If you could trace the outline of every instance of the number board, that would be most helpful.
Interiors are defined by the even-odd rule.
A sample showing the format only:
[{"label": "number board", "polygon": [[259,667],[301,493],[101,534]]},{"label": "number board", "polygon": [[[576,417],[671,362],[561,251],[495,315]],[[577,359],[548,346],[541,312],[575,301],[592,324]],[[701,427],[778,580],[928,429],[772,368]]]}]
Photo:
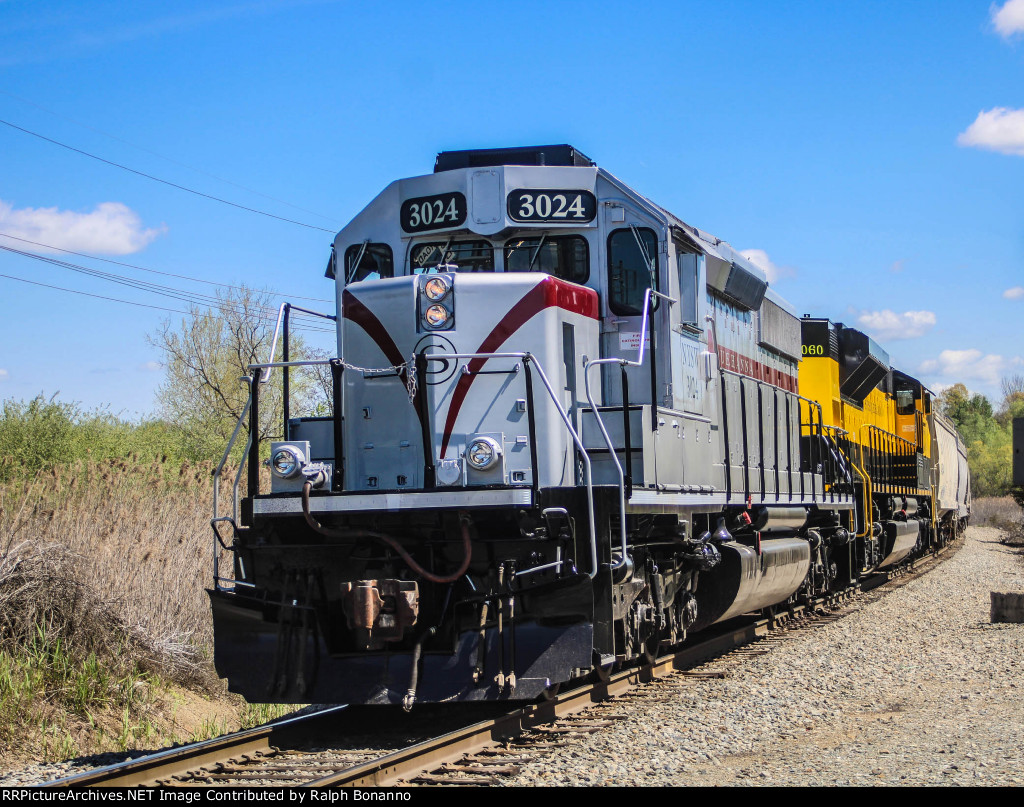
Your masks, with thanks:
[{"label": "number board", "polygon": [[405,232],[413,233],[458,227],[465,223],[467,216],[467,205],[465,196],[457,191],[433,196],[413,198],[402,202],[400,213],[401,225]]},{"label": "number board", "polygon": [[562,223],[588,223],[596,218],[597,204],[595,196],[588,191],[549,189],[521,189],[510,192],[507,198],[507,208],[509,217],[514,220],[524,222],[540,221]]},{"label": "number board", "polygon": [[815,357],[830,356],[830,337],[829,324],[826,320],[813,322],[805,321],[802,324],[802,347],[801,352],[803,357]]}]

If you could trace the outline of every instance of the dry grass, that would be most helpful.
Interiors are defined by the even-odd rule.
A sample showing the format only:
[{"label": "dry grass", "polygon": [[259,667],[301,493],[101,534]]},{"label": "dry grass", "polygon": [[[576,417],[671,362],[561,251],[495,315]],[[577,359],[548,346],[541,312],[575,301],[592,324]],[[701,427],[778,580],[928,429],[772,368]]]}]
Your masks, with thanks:
[{"label": "dry grass", "polygon": [[971,522],[978,526],[990,526],[1002,529],[1008,529],[1019,528],[1024,522],[1024,512],[1011,496],[1007,496],[975,499],[972,503]]},{"label": "dry grass", "polygon": [[[209,661],[213,629],[204,588],[211,583],[213,539],[209,524],[212,490],[209,466],[172,468],[161,462],[145,465],[119,462],[83,462],[41,473],[31,480],[0,486],[0,721],[0,756],[19,751],[22,758],[67,756],[77,752],[118,749],[162,739],[189,739],[187,725],[183,737],[168,737],[165,730],[176,725],[172,683],[219,690]],[[222,551],[223,569],[231,569]]]},{"label": "dry grass", "polygon": [[[54,586],[70,585],[80,597],[91,597],[114,619],[140,644],[178,674],[187,676],[196,666],[196,652],[213,644],[209,612],[204,589],[211,581],[213,540],[209,524],[212,485],[209,467],[182,467],[176,471],[159,462],[137,467],[123,462],[82,463],[40,474],[34,480],[0,489],[0,551],[4,557],[31,559],[40,572],[47,561],[52,567],[40,576]],[[39,601],[37,591],[35,611],[57,605],[51,596]]]},{"label": "dry grass", "polygon": [[988,497],[974,500],[972,504],[971,523],[980,526],[992,526],[1004,531],[1005,535],[1001,540],[1005,544],[1016,546],[1024,546],[1024,511],[1010,495],[1002,497]]}]

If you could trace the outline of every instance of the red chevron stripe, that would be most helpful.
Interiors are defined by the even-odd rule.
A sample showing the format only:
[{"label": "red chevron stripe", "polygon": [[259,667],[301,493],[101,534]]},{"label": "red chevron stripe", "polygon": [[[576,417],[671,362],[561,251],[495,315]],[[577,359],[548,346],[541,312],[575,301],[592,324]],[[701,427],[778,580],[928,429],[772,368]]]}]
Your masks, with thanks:
[{"label": "red chevron stripe", "polygon": [[[495,353],[505,341],[536,314],[548,307],[557,307],[595,319],[598,319],[598,297],[594,290],[561,281],[552,277],[547,277],[542,280],[512,307],[473,353]],[[470,361],[467,366],[467,372],[461,375],[451,399],[442,437],[440,457],[445,457],[455,422],[478,371],[488,359],[477,358]]]}]

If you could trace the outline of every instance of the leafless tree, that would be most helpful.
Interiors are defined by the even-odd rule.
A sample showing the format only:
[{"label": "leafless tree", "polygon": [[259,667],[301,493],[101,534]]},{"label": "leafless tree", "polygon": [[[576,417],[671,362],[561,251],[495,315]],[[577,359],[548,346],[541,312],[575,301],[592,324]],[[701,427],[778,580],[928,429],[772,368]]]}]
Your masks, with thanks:
[{"label": "leafless tree", "polygon": [[[164,352],[165,379],[158,392],[160,409],[164,417],[182,431],[191,452],[198,457],[214,457],[223,450],[248,400],[249,387],[240,380],[250,374],[249,365],[267,361],[270,354],[277,308],[272,293],[243,287],[237,290],[218,291],[216,303],[208,309],[194,305],[180,322],[164,321],[149,341]],[[279,373],[259,390],[259,437],[261,441],[279,436],[282,428],[282,394]],[[302,358],[304,344],[300,336],[291,337],[291,359]],[[301,381],[292,390],[296,398],[308,397],[311,379],[307,378],[304,386]]]}]

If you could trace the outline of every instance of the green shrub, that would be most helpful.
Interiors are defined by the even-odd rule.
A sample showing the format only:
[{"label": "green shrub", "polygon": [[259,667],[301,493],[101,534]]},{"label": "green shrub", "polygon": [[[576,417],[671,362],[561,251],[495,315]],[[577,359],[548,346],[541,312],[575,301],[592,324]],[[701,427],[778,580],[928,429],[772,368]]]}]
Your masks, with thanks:
[{"label": "green shrub", "polygon": [[186,458],[194,461],[208,457],[197,457],[183,441],[180,429],[160,420],[129,421],[103,409],[86,412],[77,404],[58,401],[40,395],[28,402],[11,400],[4,401],[0,410],[0,482],[31,478],[41,471],[46,471],[81,460],[130,460],[137,463],[147,463],[157,459],[179,463]]}]

